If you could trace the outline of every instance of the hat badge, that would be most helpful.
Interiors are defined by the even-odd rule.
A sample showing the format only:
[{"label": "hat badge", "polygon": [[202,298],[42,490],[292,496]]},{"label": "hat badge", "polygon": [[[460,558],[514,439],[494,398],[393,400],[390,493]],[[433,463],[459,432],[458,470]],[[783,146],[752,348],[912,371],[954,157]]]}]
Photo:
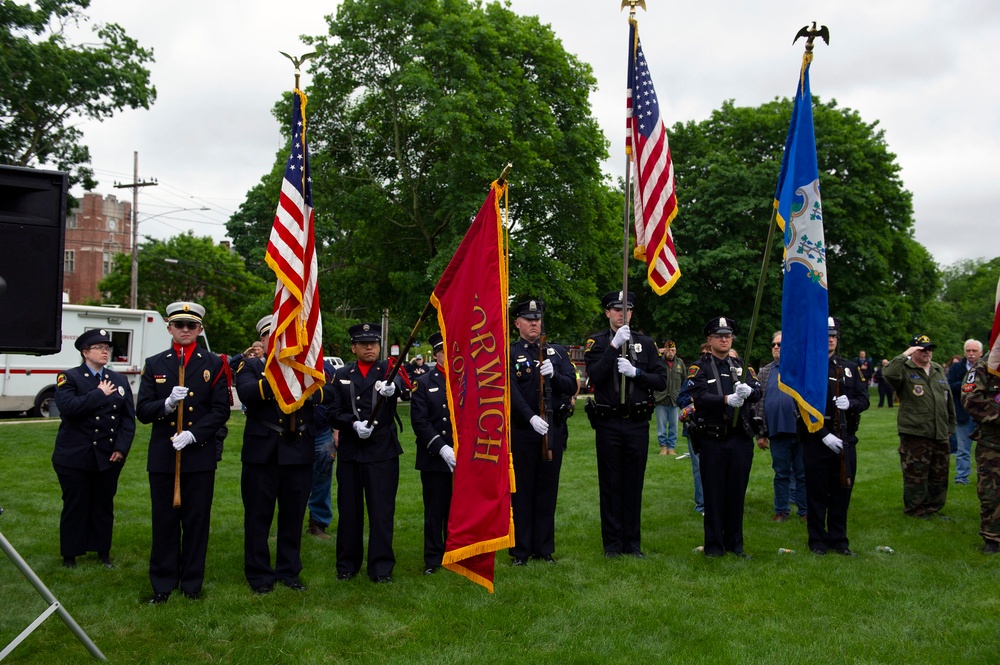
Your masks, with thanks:
[{"label": "hat badge", "polygon": [[106,330],[102,329],[98,333],[102,336],[107,336],[108,334]]},{"label": "hat badge", "polygon": [[529,303],[529,308],[528,306],[529,311],[533,312],[537,311],[537,304],[535,300],[531,300]]},{"label": "hat badge", "polygon": [[365,324],[362,329],[367,332],[368,330],[369,332],[370,327],[368,324]]},{"label": "hat badge", "polygon": [[719,327],[723,328],[727,327],[726,323],[726,319],[724,317],[720,317],[718,323]]},{"label": "hat badge", "polygon": [[188,304],[184,304],[182,308],[183,310],[183,311],[187,312],[190,311],[190,307]]},{"label": "hat badge", "polygon": [[828,327],[835,327],[835,322],[833,317],[828,317]]},{"label": "hat badge", "polygon": [[619,293],[618,297],[619,301],[624,302],[625,298],[624,293],[623,291],[619,291]]}]

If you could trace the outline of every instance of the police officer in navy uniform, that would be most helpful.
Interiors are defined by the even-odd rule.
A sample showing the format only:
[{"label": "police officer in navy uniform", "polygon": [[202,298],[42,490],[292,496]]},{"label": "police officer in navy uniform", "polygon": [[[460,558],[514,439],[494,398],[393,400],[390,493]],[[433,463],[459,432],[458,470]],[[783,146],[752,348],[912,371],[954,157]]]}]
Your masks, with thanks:
[{"label": "police officer in navy uniform", "polygon": [[420,471],[424,509],[424,574],[434,574],[440,568],[446,544],[447,524],[451,504],[455,458],[453,447],[452,426],[448,403],[446,380],[444,372],[444,351],[442,335],[434,332],[428,339],[433,348],[435,365],[416,379],[410,404],[411,425],[416,438],[416,459],[415,468]]},{"label": "police officer in navy uniform", "polygon": [[[397,430],[396,403],[406,389],[402,377],[397,375],[392,383],[385,381],[390,371],[388,362],[379,360],[381,346],[381,325],[376,323],[362,323],[350,327],[351,348],[358,360],[338,369],[330,388],[332,404],[328,412],[329,421],[339,432],[337,472],[337,577],[347,581],[359,572],[364,559],[363,531],[365,510],[367,505],[369,528],[367,570],[369,578],[378,583],[390,582],[395,560],[392,544],[396,495],[399,481],[399,457],[402,453]],[[374,417],[372,411],[380,394],[384,399]]]},{"label": "police officer in navy uniform", "polygon": [[60,547],[64,567],[76,567],[76,557],[95,550],[105,567],[111,568],[110,550],[114,518],[114,501],[119,477],[133,440],[135,429],[135,414],[131,387],[122,375],[106,367],[112,352],[112,337],[105,329],[91,329],[80,335],[74,343],[84,360],[80,366],[57,375],[55,399],[62,419],[56,438],[52,461],[62,490],[63,506],[60,522]]},{"label": "police officer in navy uniform", "polygon": [[[516,543],[509,551],[515,566],[526,565],[530,556],[553,564],[555,516],[560,469],[568,438],[567,418],[570,410],[570,402],[578,387],[574,368],[565,349],[561,346],[546,344],[544,352],[539,348],[544,303],[537,300],[529,300],[514,306],[515,326],[521,337],[510,346],[511,410],[511,442],[516,490],[511,497]],[[550,398],[546,406],[546,418],[540,416],[540,374],[550,386]],[[543,435],[547,437],[547,450],[551,452],[551,460],[542,458]]]},{"label": "police officer in navy uniform", "polygon": [[[296,592],[307,590],[299,577],[302,568],[301,553],[302,524],[311,490],[315,448],[316,425],[314,421],[314,403],[322,403],[325,393],[322,387],[305,399],[301,407],[288,415],[281,409],[265,373],[266,358],[245,358],[238,366],[235,378],[237,393],[247,410],[242,453],[241,495],[244,507],[244,574],[254,593],[261,595],[270,593],[277,581]],[[268,350],[273,316],[268,315],[257,321],[256,330]],[[277,538],[275,560],[273,568],[268,540],[277,505]]]},{"label": "police officer in navy uniform", "polygon": [[[229,387],[221,358],[197,345],[197,338],[203,329],[204,306],[189,302],[176,302],[167,306],[167,327],[173,341],[170,349],[146,359],[141,379],[136,409],[138,421],[152,425],[147,463],[152,507],[152,543],[149,574],[154,593],[149,602],[154,605],[166,602],[174,588],[179,587],[187,598],[200,598],[204,577],[217,458],[216,447],[218,433],[230,416]],[[181,451],[180,508],[173,508],[176,451]],[[184,385],[179,385],[179,370],[182,362],[185,368]]]},{"label": "police officer in navy uniform", "polygon": [[836,355],[840,323],[835,317],[829,317],[828,325],[829,345],[828,349],[829,361],[828,384],[824,420],[818,432],[809,432],[800,414],[797,420],[798,433],[803,445],[808,507],[807,522],[809,547],[813,553],[822,555],[830,550],[847,556],[855,556],[850,549],[847,534],[847,515],[856,472],[856,433],[860,420],[860,413],[868,409],[870,404],[866,380],[855,363]]},{"label": "police officer in navy uniform", "polygon": [[[687,389],[695,408],[694,417],[700,449],[700,465],[704,496],[704,555],[716,558],[728,552],[740,557],[751,558],[744,551],[742,528],[745,496],[752,464],[754,448],[750,408],[742,406],[760,401],[762,390],[752,370],[745,372],[741,361],[730,354],[736,330],[736,321],[726,317],[714,317],[703,328],[710,350],[691,366],[688,373]],[[739,415],[734,426],[733,418],[737,410]]]},{"label": "police officer in navy uniform", "polygon": [[[653,392],[666,388],[666,370],[653,339],[640,333],[631,331],[629,326],[635,294],[618,291],[607,293],[601,301],[611,328],[588,339],[585,350],[587,372],[594,390],[594,399],[587,404],[586,410],[592,426],[596,431],[596,445],[600,499],[602,538],[605,556],[611,558],[626,554],[642,558],[640,525],[643,483],[649,448],[649,421],[654,411]],[[621,386],[624,377],[624,398]]]}]

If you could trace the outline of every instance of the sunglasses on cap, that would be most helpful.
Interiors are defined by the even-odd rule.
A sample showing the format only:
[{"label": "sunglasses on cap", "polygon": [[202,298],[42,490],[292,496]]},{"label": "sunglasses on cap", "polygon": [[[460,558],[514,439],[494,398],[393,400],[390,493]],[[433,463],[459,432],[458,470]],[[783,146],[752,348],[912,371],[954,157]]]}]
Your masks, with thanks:
[{"label": "sunglasses on cap", "polygon": [[200,324],[194,321],[180,320],[182,321],[174,321],[170,323],[177,329],[185,329],[196,330]]}]

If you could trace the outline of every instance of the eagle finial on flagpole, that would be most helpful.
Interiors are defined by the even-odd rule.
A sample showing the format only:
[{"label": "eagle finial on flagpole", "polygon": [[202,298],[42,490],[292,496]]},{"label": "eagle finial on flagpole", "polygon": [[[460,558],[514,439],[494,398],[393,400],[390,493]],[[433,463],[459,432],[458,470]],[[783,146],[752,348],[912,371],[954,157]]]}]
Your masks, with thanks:
[{"label": "eagle finial on flagpole", "polygon": [[635,11],[637,6],[642,8],[646,12],[646,7],[645,0],[622,0],[621,5],[621,9],[625,9],[628,5],[630,13],[630,18],[635,18]]},{"label": "eagle finial on flagpole", "polygon": [[807,53],[811,53],[813,49],[813,44],[814,40],[818,35],[828,46],[830,37],[829,30],[826,25],[820,26],[817,30],[817,23],[813,20],[812,27],[804,26],[798,31],[793,40],[793,44],[801,37],[807,37],[805,48]]},{"label": "eagle finial on flagpole", "polygon": [[295,88],[299,89],[299,84],[301,65],[316,55],[317,55],[317,52],[311,52],[298,57],[292,56],[280,50],[279,53],[291,61],[294,67],[295,81]]}]

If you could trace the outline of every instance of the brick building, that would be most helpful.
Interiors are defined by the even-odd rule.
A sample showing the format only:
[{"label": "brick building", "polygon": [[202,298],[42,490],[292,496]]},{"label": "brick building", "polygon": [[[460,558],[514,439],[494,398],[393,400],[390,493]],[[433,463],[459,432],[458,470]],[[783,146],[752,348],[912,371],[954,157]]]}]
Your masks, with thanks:
[{"label": "brick building", "polygon": [[119,202],[114,195],[103,196],[95,193],[85,193],[79,207],[71,210],[67,218],[65,240],[63,292],[68,303],[79,304],[87,300],[98,300],[101,296],[97,285],[112,269],[115,253],[131,254],[131,203]]}]

